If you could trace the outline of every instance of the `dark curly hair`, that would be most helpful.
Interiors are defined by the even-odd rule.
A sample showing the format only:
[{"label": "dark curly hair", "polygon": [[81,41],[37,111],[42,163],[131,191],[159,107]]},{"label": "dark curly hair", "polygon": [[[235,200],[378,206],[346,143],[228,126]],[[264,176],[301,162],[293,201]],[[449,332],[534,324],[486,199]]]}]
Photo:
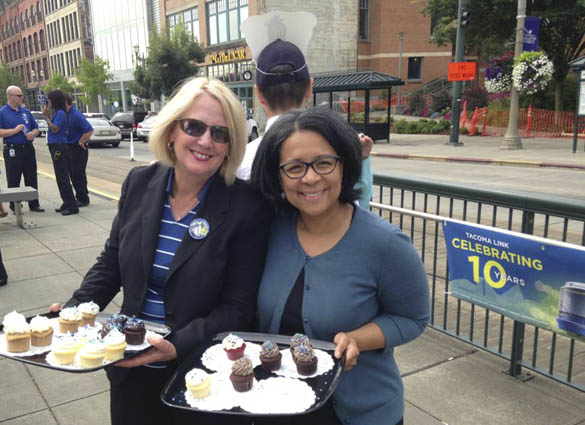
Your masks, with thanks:
[{"label": "dark curly hair", "polygon": [[66,100],[65,95],[60,89],[56,89],[51,91],[47,94],[48,99],[50,100],[52,109],[56,112],[58,110],[62,110],[66,111]]},{"label": "dark curly hair", "polygon": [[281,186],[280,163],[280,153],[282,145],[293,133],[300,131],[314,131],[326,139],[341,159],[343,166],[340,201],[345,202],[352,202],[359,198],[360,192],[354,187],[361,175],[362,167],[362,148],[356,131],[344,120],[335,113],[327,108],[318,107],[300,110],[289,111],[281,116],[277,120],[264,135],[260,144],[253,163],[250,184],[278,208],[289,205],[281,195],[283,191]]}]

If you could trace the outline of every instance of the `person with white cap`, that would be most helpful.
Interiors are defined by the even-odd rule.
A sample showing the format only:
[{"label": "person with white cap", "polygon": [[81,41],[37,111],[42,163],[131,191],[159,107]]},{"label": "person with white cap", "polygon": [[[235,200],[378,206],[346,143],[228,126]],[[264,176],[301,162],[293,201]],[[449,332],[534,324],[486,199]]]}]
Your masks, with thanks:
[{"label": "person with white cap", "polygon": [[[256,62],[255,85],[257,96],[267,115],[266,132],[282,114],[290,110],[303,108],[312,95],[312,80],[304,53],[307,49],[317,20],[313,14],[306,12],[272,12],[267,14],[248,17],[240,26]],[[369,157],[373,144],[372,138],[360,133],[360,140],[362,144],[362,175],[356,186],[361,193],[358,203],[366,209],[372,196],[372,186],[373,178]],[[262,136],[247,144],[244,159],[237,173],[238,178],[249,180],[254,159],[258,148],[262,141]]]}]

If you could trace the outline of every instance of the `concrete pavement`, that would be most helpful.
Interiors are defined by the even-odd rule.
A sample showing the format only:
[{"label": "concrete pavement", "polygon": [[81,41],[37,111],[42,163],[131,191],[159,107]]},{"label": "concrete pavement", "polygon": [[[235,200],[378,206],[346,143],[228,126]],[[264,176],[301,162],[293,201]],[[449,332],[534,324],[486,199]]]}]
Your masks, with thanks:
[{"label": "concrete pavement", "polygon": [[[585,394],[539,375],[527,382],[521,382],[502,373],[508,362],[436,331],[428,329],[418,340],[397,349],[397,360],[404,378],[406,407],[405,423],[409,425],[467,425],[471,424],[490,425],[585,425]],[[99,194],[91,193],[91,206],[81,209],[79,215],[64,217],[52,211],[61,204],[50,168],[41,168],[39,187],[41,204],[47,211],[42,214],[32,213],[25,207],[25,221],[36,223],[39,227],[25,230],[16,227],[14,215],[0,220],[0,247],[9,275],[9,285],[0,288],[0,317],[14,309],[28,316],[45,311],[51,303],[66,300],[80,282],[102,247],[116,211],[116,202],[111,199],[119,194],[119,185],[90,178],[90,186],[99,184]],[[88,425],[109,423],[109,399],[108,384],[103,372],[84,374],[64,373],[27,365],[0,357],[0,424],[77,424],[81,422]],[[573,163],[585,166],[585,154],[582,150],[576,154],[571,154],[566,141],[524,140],[527,149],[520,151],[501,151],[498,146],[499,140],[462,137],[463,147],[445,147],[445,136],[392,136],[390,145],[379,143],[374,146],[374,153],[430,155],[432,160],[445,160],[439,157],[456,155],[463,158],[485,158],[520,161]],[[119,296],[108,308],[109,312],[117,311],[120,304]]]}]

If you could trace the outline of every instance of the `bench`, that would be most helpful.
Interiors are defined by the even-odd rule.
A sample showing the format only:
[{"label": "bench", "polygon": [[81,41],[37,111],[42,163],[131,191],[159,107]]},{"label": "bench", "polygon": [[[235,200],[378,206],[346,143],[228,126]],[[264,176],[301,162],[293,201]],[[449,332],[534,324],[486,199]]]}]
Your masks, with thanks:
[{"label": "bench", "polygon": [[24,228],[23,216],[21,202],[24,201],[29,201],[38,199],[38,191],[31,187],[25,186],[27,187],[9,188],[5,188],[0,190],[0,202],[14,202],[15,208],[16,222],[19,227]]}]

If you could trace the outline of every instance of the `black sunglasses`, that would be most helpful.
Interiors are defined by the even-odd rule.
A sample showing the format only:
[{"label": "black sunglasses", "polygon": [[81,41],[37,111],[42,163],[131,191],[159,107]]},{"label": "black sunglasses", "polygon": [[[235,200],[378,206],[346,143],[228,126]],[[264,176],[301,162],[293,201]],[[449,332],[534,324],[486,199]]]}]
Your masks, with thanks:
[{"label": "black sunglasses", "polygon": [[215,125],[210,126],[200,120],[192,118],[185,118],[177,120],[179,124],[179,128],[186,134],[193,137],[200,137],[207,131],[208,126],[210,129],[211,138],[218,143],[230,143],[229,129],[223,126]]}]

